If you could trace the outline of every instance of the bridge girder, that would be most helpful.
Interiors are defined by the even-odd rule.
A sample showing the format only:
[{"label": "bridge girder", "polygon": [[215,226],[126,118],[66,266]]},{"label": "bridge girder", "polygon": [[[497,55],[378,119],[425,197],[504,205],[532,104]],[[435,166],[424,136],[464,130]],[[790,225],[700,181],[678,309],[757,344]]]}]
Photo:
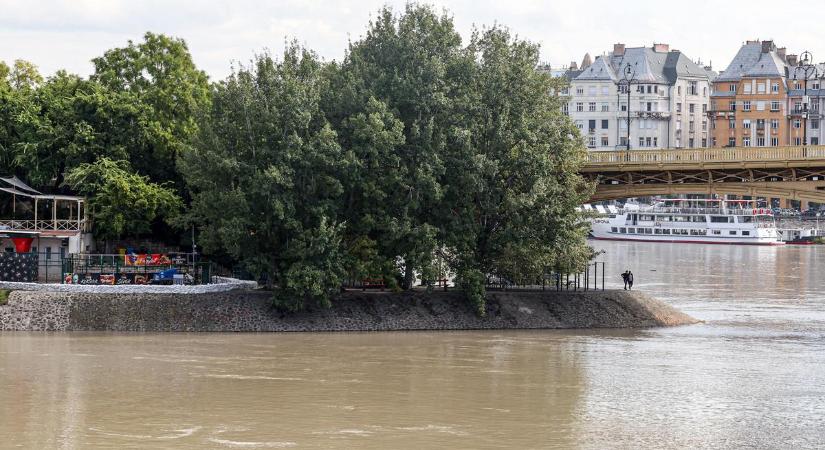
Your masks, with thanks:
[{"label": "bridge girder", "polygon": [[625,184],[598,184],[590,201],[601,201],[635,197],[664,195],[704,194],[733,195],[785,199],[825,203],[825,180],[819,181],[785,181],[763,182],[731,182],[709,183],[673,183]]}]

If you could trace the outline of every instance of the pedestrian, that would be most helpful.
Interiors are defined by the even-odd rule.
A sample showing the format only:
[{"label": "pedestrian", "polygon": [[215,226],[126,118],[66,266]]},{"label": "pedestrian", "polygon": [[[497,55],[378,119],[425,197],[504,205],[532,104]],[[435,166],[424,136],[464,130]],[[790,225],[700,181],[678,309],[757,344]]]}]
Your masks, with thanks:
[{"label": "pedestrian", "polygon": [[627,290],[628,288],[629,274],[629,270],[621,274],[624,284],[624,290]]},{"label": "pedestrian", "polygon": [[632,288],[634,280],[632,272],[629,269],[628,271],[628,286],[629,290],[632,290]]}]

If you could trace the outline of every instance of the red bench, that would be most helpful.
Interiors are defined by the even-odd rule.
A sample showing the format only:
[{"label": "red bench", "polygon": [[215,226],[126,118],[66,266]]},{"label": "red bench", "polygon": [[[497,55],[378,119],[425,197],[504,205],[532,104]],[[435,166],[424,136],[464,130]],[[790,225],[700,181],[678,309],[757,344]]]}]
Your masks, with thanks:
[{"label": "red bench", "polygon": [[383,292],[386,286],[383,278],[366,278],[362,280],[362,291],[366,291],[369,287],[370,289],[379,288]]}]

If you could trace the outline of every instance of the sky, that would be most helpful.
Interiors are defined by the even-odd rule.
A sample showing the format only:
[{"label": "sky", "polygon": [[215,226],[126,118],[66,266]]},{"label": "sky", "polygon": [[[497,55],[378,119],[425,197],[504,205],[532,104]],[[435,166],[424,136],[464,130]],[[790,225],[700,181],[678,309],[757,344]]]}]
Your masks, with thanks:
[{"label": "sky", "polygon": [[[296,39],[326,60],[342,59],[348,42],[363,35],[370,19],[385,4],[401,12],[406,0],[352,0],[348,1],[282,0],[261,1],[247,0],[196,1],[192,0],[0,0],[0,60],[26,59],[36,64],[45,76],[62,69],[85,76],[92,71],[91,59],[114,47],[123,46],[130,40],[139,41],[146,30],[181,37],[187,42],[196,64],[208,73],[213,80],[225,77],[231,70],[232,61],[246,62],[255,54],[267,49],[276,54],[283,48],[286,40]],[[541,44],[543,61],[554,67],[566,66],[572,61],[580,62],[587,51],[594,57],[611,50],[614,43],[621,42],[629,46],[650,46],[653,42],[666,43],[695,60],[712,63],[715,70],[722,71],[743,42],[749,39],[772,39],[793,54],[809,49],[816,61],[825,61],[825,39],[817,39],[825,14],[825,2],[806,2],[790,7],[768,0],[731,0],[724,2],[701,0],[673,1],[623,0],[575,0],[553,1],[523,0],[432,0],[423,2],[448,11],[454,17],[457,28],[466,39],[474,26],[498,24],[507,26],[521,38]]]}]

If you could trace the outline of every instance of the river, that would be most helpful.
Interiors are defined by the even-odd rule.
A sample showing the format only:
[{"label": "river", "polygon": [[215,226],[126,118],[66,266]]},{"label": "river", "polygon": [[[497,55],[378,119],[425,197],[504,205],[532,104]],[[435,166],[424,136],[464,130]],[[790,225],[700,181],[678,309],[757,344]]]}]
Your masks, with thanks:
[{"label": "river", "polygon": [[612,273],[607,283],[620,288],[618,273],[629,267],[635,274],[635,289],[642,289],[705,321],[700,325],[648,330],[271,334],[91,334],[0,333],[0,448],[368,448],[373,449],[480,448],[815,448],[825,445],[825,259],[825,247],[768,247],[594,242]]}]

